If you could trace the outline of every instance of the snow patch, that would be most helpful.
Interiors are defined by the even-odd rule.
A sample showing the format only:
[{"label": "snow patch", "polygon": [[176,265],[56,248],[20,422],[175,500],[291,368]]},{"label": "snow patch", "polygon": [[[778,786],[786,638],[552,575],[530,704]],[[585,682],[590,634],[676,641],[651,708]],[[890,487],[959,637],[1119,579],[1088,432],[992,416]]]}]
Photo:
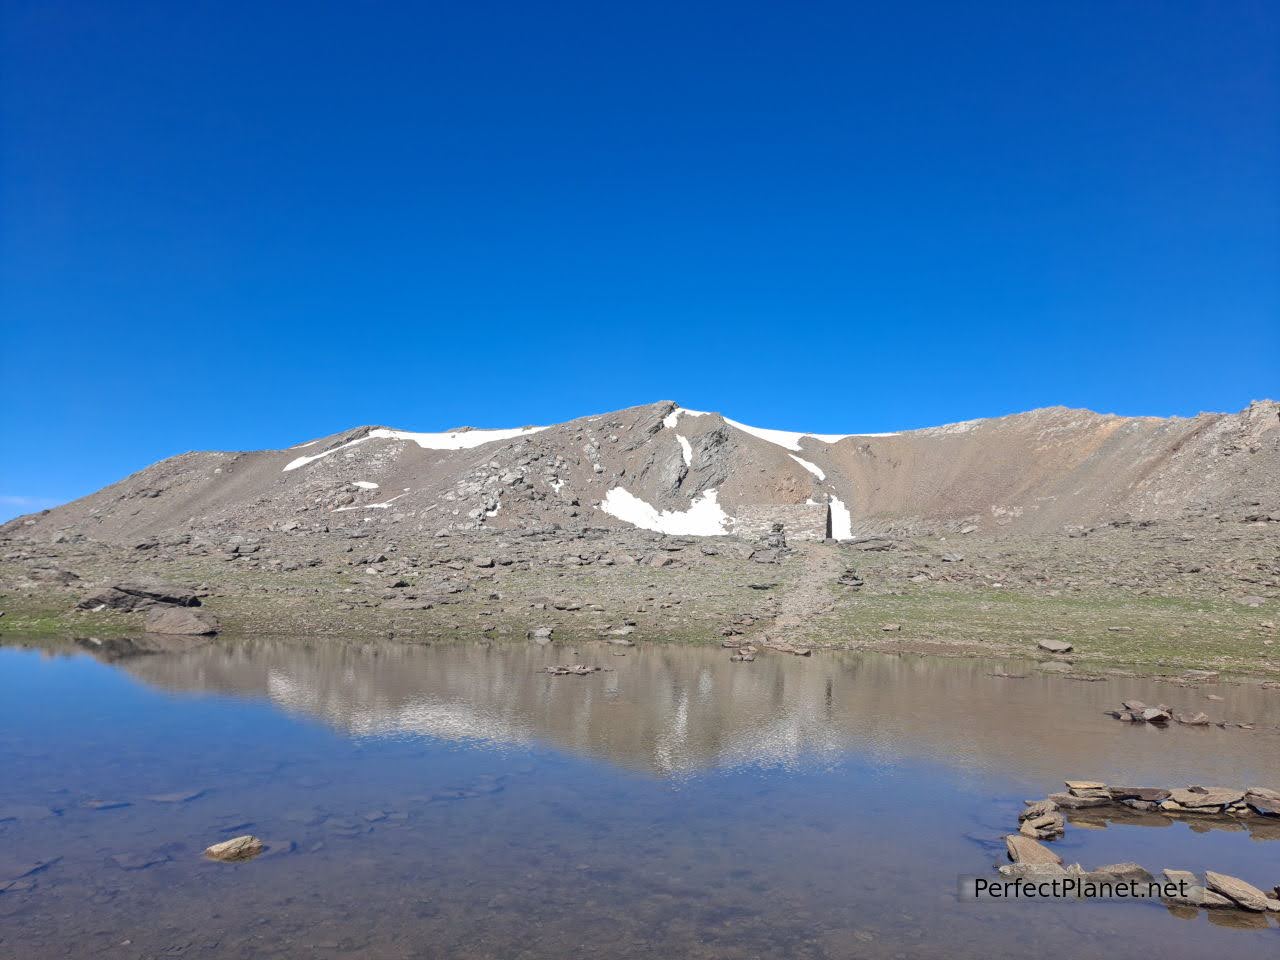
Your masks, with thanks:
[{"label": "snow patch", "polygon": [[816,465],[793,454],[788,454],[791,458],[816,477],[819,481],[825,481],[826,477],[824,471]]},{"label": "snow patch", "polygon": [[423,449],[450,450],[470,449],[487,443],[530,435],[546,429],[548,427],[528,427],[524,428],[458,431],[435,433],[422,433],[378,428],[355,440],[315,455],[296,458],[284,467],[282,472],[288,472],[330,455],[341,450],[347,449],[371,439],[395,439],[412,441]]},{"label": "snow patch", "polygon": [[352,485],[365,490],[372,490],[380,488],[378,483],[367,481],[353,481]]},{"label": "snow patch", "polygon": [[408,491],[404,492],[386,501],[378,503],[361,505],[354,505],[336,508],[335,512],[344,512],[352,510],[367,509],[387,509],[395,501],[405,496]]},{"label": "snow patch", "polygon": [[834,435],[830,434],[816,434],[755,427],[732,420],[726,417],[725,422],[733,427],[771,443],[781,446],[786,449],[798,452],[802,450],[800,441],[805,438],[811,438],[829,444],[852,437],[879,437],[896,436],[897,432]]},{"label": "snow patch", "polygon": [[832,537],[837,540],[848,540],[853,538],[851,513],[844,503],[837,497],[831,495],[830,500],[832,531]]},{"label": "snow patch", "polygon": [[677,426],[679,417],[683,414],[696,417],[704,416],[708,413],[704,411],[697,411],[676,407],[673,411],[664,417],[663,424],[665,427],[673,429]]},{"label": "snow patch", "polygon": [[676,438],[680,445],[682,453],[682,458],[685,465],[690,466],[692,462],[692,451],[690,443],[684,436],[677,434]]},{"label": "snow patch", "polygon": [[706,536],[725,535],[725,525],[730,519],[719,505],[715,488],[707,490],[693,499],[687,511],[660,511],[620,486],[610,490],[599,507],[602,511],[637,527],[671,535]]}]

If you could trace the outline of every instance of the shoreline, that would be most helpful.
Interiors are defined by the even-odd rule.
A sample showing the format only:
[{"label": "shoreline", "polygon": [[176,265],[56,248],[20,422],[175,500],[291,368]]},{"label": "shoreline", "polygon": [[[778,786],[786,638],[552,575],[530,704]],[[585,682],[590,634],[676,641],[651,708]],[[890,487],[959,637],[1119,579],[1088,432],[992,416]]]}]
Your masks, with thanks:
[{"label": "shoreline", "polygon": [[[0,541],[0,636],[138,636],[144,631],[142,613],[77,611],[76,605],[117,583],[177,584],[199,596],[200,607],[218,618],[224,638],[268,636],[430,643],[454,639],[525,640],[531,632],[549,630],[554,641],[616,640],[889,652],[963,658],[1020,659],[1076,680],[1103,672],[1180,678],[1186,670],[1207,670],[1234,678],[1280,683],[1280,564],[1270,526],[1207,520],[1108,526],[1086,536],[870,538],[854,542],[801,542],[779,547],[731,538],[670,537],[639,531],[592,529],[394,539],[387,530],[318,537],[266,531],[250,535],[206,532],[165,541],[112,544],[85,539],[55,543],[12,537]],[[1039,648],[1040,642],[1070,650],[1054,654]]]}]

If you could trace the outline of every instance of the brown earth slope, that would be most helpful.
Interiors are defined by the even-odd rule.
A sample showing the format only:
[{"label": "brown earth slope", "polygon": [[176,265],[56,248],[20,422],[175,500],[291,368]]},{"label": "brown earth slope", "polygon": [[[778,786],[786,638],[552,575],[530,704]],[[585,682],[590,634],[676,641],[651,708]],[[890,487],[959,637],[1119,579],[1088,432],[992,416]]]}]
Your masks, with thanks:
[{"label": "brown earth slope", "polygon": [[[664,402],[524,431],[456,431],[450,434],[413,434],[366,426],[280,451],[188,453],[162,461],[81,500],[0,526],[3,535],[44,542],[81,536],[119,545],[151,537],[281,530],[394,529],[417,535],[480,529],[513,530],[553,526],[623,528],[640,513],[684,515],[701,501],[703,521],[675,519],[669,533],[733,533],[738,516],[755,507],[833,502],[837,539],[877,533],[917,534],[965,529],[1028,535],[1120,519],[1152,520],[1205,515],[1280,515],[1280,404],[1267,401],[1235,414],[1205,414],[1189,419],[1130,418],[1058,408],[884,436],[812,437],[746,427],[716,414],[698,414]],[[604,509],[621,492],[630,509]]]}]

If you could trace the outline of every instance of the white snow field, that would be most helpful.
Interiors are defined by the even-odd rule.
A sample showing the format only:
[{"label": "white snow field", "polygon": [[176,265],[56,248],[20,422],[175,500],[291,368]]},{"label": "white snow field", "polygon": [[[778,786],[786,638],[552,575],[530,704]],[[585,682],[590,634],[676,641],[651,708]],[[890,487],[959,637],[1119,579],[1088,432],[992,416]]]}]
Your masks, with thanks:
[{"label": "white snow field", "polygon": [[825,481],[826,477],[824,471],[816,465],[793,454],[788,454],[792,459],[813,475],[820,481]]},{"label": "white snow field", "polygon": [[316,455],[299,457],[286,465],[281,472],[288,472],[371,439],[394,439],[411,441],[424,449],[451,450],[469,449],[491,442],[529,435],[547,429],[546,426],[508,429],[474,430],[434,433],[420,433],[380,428],[370,431],[367,435]]},{"label": "white snow field", "polygon": [[692,465],[692,451],[690,443],[684,436],[677,434],[676,438],[679,443],[681,448],[683,461],[686,466]]},{"label": "white snow field", "polygon": [[671,535],[702,536],[717,536],[726,534],[725,526],[729,519],[718,503],[716,490],[710,489],[695,497],[687,511],[660,511],[620,486],[609,490],[599,507],[602,511],[637,527]]},{"label": "white snow field", "polygon": [[898,432],[878,433],[867,433],[836,435],[832,434],[815,434],[749,426],[725,417],[726,423],[742,431],[792,451],[802,451],[800,441],[806,437],[828,444],[853,437],[878,437],[895,436]]}]

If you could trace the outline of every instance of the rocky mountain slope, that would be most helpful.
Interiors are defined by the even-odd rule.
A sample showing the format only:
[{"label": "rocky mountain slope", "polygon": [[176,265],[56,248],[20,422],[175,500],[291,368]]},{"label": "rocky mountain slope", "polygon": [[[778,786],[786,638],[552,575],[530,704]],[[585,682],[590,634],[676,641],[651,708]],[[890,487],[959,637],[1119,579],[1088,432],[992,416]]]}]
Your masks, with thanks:
[{"label": "rocky mountain slope", "polygon": [[789,536],[844,539],[876,534],[1057,532],[1117,519],[1152,520],[1207,514],[1235,518],[1280,516],[1280,404],[1264,400],[1236,414],[1202,414],[1193,418],[1132,418],[1059,408],[886,435],[817,436],[748,426],[715,413],[695,412],[666,401],[546,427],[418,433],[366,426],[277,451],[189,453],[167,459],[81,500],[5,524],[4,535],[49,542],[82,537],[118,544],[180,535],[387,529],[409,537],[468,530],[641,528],[677,535],[755,534],[775,520],[786,523]]}]

